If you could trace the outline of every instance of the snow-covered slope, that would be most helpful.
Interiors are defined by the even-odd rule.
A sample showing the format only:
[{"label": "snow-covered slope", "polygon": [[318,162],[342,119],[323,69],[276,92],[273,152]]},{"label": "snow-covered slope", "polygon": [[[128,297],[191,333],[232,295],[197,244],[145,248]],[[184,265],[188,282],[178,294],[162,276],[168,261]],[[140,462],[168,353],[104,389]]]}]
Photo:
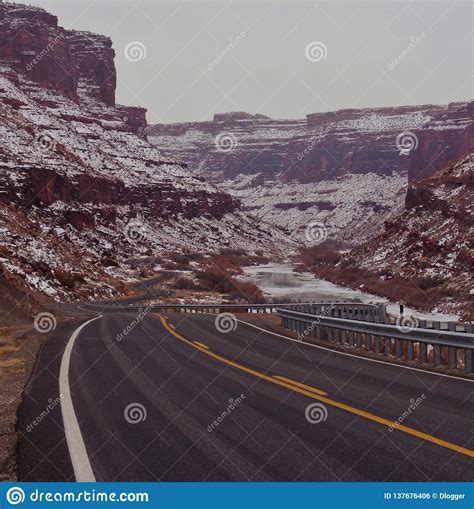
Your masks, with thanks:
[{"label": "snow-covered slope", "polygon": [[474,284],[474,153],[472,149],[468,154],[436,173],[431,177],[411,185],[406,196],[406,210],[386,223],[384,233],[344,255],[347,262],[356,260],[360,271],[383,274],[385,279],[389,281],[396,277],[401,277],[412,282],[428,300],[444,302],[444,309],[450,309],[449,302],[454,300],[451,309],[462,308],[472,321],[474,314],[473,294]]},{"label": "snow-covered slope", "polygon": [[221,187],[246,204],[246,210],[267,222],[283,227],[296,240],[309,244],[315,241],[310,232],[312,225],[321,223],[323,230],[320,234],[329,240],[336,240],[348,245],[355,245],[368,238],[373,232],[382,231],[385,217],[402,211],[406,189],[406,175],[395,173],[389,176],[368,173],[359,175],[348,175],[311,184],[303,184],[295,181],[287,182],[276,181],[273,185],[257,184],[250,185],[248,176],[224,182]]},{"label": "snow-covered slope", "polygon": [[[135,134],[122,108],[114,105],[115,70],[110,39],[85,32],[66,31],[57,25],[57,19],[41,9],[13,4],[0,4],[3,28],[0,32],[0,246],[0,266],[5,277],[19,286],[55,299],[109,297],[136,273],[126,263],[127,258],[143,255],[169,255],[183,250],[195,251],[218,250],[226,247],[273,250],[288,240],[284,233],[254,220],[234,198],[192,174],[183,164],[161,153],[159,149]],[[66,91],[50,74],[58,73],[57,78],[70,63],[73,80]],[[22,29],[21,47],[16,47],[14,35]],[[48,49],[51,40],[61,41]],[[37,62],[31,70],[30,61]],[[38,73],[35,66],[44,67]]]},{"label": "snow-covered slope", "polygon": [[472,111],[473,103],[453,103],[446,106],[423,105],[392,108],[355,109],[307,115],[307,120],[278,120],[242,113],[216,114],[213,121],[151,126],[148,130],[150,140],[169,154],[186,161],[195,173],[206,177],[220,188],[241,199],[246,209],[278,226],[286,227],[295,240],[304,240],[302,233],[310,223],[322,221],[332,239],[354,246],[381,232],[384,220],[401,211],[408,181],[417,180],[443,166],[450,160],[466,152],[474,139]]}]

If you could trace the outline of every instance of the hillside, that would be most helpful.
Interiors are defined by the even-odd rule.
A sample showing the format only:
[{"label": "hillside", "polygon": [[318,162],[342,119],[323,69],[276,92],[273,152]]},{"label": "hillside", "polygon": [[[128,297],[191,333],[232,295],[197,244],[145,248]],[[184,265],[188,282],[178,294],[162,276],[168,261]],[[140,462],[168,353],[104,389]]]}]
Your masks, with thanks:
[{"label": "hillside", "polygon": [[75,299],[109,297],[121,292],[124,283],[135,278],[139,272],[126,263],[129,257],[169,255],[180,251],[217,250],[230,246],[251,250],[259,248],[270,250],[286,241],[285,234],[255,221],[241,210],[236,199],[191,174],[185,165],[163,154],[137,133],[144,120],[144,109],[115,105],[116,76],[112,41],[106,37],[85,32],[69,31],[60,27],[56,17],[37,7],[1,3],[0,11],[0,267],[6,280],[25,291],[31,291],[46,299]]},{"label": "hillside", "polygon": [[436,309],[447,312],[457,312],[472,320],[474,316],[473,288],[474,284],[474,260],[473,256],[474,222],[473,206],[474,202],[474,150],[428,178],[411,184],[407,193],[404,212],[386,221],[384,232],[369,241],[346,253],[338,255],[328,249],[323,254],[324,246],[306,251],[303,256],[304,263],[313,267],[315,274],[336,282],[388,297],[393,301],[405,302],[413,306],[429,310]]}]

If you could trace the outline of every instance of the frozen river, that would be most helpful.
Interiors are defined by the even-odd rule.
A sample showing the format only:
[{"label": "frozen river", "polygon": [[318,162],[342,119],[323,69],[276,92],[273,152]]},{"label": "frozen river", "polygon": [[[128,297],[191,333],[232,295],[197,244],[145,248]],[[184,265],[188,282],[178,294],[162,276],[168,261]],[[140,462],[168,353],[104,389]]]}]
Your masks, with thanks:
[{"label": "frozen river", "polygon": [[386,299],[359,291],[345,288],[324,280],[318,279],[310,272],[295,272],[291,265],[281,264],[268,264],[244,267],[244,280],[254,282],[264,293],[267,298],[288,302],[319,301],[332,302],[336,301],[359,302],[385,302]]},{"label": "frozen river", "polygon": [[[389,313],[398,314],[399,306],[395,303],[389,303],[386,298],[356,290],[342,287],[325,280],[315,278],[314,274],[308,272],[296,273],[290,264],[266,264],[244,267],[244,276],[239,277],[243,280],[255,283],[263,292],[268,299],[281,302],[305,302],[312,301],[335,302],[351,302],[370,303],[387,302]],[[450,321],[459,319],[455,316],[438,313],[434,314],[415,310],[405,307],[406,311],[421,319],[435,319]]]}]

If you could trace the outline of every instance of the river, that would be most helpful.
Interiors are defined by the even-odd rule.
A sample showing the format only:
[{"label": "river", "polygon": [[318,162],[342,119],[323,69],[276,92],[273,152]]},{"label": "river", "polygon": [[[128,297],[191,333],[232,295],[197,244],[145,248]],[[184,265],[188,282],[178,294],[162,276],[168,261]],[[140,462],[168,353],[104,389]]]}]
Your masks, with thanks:
[{"label": "river", "polygon": [[[295,272],[291,264],[263,264],[243,267],[244,275],[238,278],[242,280],[255,283],[262,291],[265,297],[272,301],[283,302],[308,302],[312,301],[333,302],[348,302],[373,303],[386,302],[388,306],[388,311],[394,314],[398,314],[399,308],[398,304],[388,302],[386,298],[367,293],[360,290],[354,290],[336,285],[326,280],[318,279],[311,272]],[[433,319],[451,321],[459,319],[454,315],[424,312],[406,307],[404,311],[412,314],[420,319]]]},{"label": "river", "polygon": [[267,264],[263,265],[248,266],[243,268],[245,276],[241,279],[257,284],[267,298],[288,302],[321,301],[332,302],[337,301],[360,302],[386,302],[384,298],[339,286],[325,280],[315,278],[314,274],[307,272],[295,272],[292,266],[288,264]]}]

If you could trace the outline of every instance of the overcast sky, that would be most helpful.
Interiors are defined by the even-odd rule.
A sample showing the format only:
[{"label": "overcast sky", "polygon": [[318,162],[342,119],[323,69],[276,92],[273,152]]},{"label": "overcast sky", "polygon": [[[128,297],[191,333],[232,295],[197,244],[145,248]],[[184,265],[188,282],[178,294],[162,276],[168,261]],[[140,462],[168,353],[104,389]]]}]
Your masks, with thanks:
[{"label": "overcast sky", "polygon": [[217,112],[240,110],[268,115],[275,118],[303,118],[307,113],[359,107],[434,103],[439,104],[473,97],[472,63],[472,3],[468,1],[408,2],[379,1],[311,2],[285,1],[235,1],[193,2],[149,0],[23,0],[27,3],[41,6],[57,15],[61,26],[105,34],[113,38],[118,76],[117,101],[129,105],[139,105],[148,108],[149,123],[208,120]]}]

